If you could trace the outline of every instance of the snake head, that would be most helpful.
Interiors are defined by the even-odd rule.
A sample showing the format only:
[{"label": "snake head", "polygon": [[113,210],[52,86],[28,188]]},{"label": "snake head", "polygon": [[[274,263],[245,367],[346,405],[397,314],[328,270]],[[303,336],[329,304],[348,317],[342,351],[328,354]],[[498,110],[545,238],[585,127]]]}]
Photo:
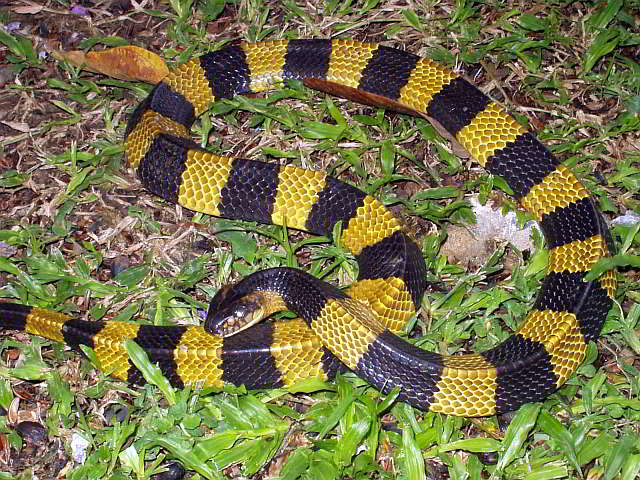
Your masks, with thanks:
[{"label": "snake head", "polygon": [[259,301],[253,294],[249,294],[217,311],[208,313],[204,328],[209,333],[226,337],[231,336],[261,321],[265,316],[264,309]]}]

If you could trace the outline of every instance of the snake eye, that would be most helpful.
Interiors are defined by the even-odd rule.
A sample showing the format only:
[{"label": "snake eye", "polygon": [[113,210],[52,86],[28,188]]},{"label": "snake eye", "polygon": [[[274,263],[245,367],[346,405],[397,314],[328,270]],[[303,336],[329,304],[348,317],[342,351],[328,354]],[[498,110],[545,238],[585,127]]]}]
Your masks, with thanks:
[{"label": "snake eye", "polygon": [[248,322],[255,313],[260,310],[261,306],[258,302],[250,300],[242,300],[231,306],[228,308],[233,309],[233,316],[237,319],[244,319]]},{"label": "snake eye", "polygon": [[235,307],[234,311],[232,312],[232,316],[238,319],[240,319],[246,317],[249,313],[249,311],[248,307],[244,304]]}]

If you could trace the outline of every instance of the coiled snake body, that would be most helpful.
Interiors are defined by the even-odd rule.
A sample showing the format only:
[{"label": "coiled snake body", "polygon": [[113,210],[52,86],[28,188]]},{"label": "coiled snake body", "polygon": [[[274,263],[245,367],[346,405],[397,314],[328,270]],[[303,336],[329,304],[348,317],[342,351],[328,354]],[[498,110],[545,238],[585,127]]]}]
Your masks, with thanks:
[{"label": "coiled snake body", "polygon": [[[354,253],[359,266],[359,278],[346,293],[293,269],[266,270],[244,280],[237,288],[236,297],[255,289],[277,293],[283,305],[299,314],[303,320],[262,324],[228,338],[211,335],[199,326],[151,326],[109,321],[88,322],[43,309],[0,303],[0,327],[23,330],[77,347],[81,344],[92,346],[105,371],[134,383],[142,383],[141,374],[129,361],[121,342],[133,338],[160,367],[173,386],[197,383],[218,388],[228,382],[254,388],[288,385],[308,376],[330,377],[342,363],[385,393],[399,386],[400,398],[417,407],[461,416],[482,416],[515,409],[523,403],[537,401],[559,388],[584,360],[588,342],[597,338],[615,293],[615,274],[609,271],[597,281],[585,282],[582,278],[598,260],[610,254],[611,248],[607,226],[585,188],[536,138],[469,82],[427,59],[385,46],[341,40],[294,40],[242,45],[212,52],[180,66],[161,82],[136,110],[127,127],[126,153],[146,189],[184,207],[213,215],[281,225],[330,236],[337,222],[342,222],[341,244]],[[418,309],[425,289],[426,267],[420,250],[393,215],[380,202],[357,189],[323,174],[292,166],[221,157],[203,150],[188,137],[192,122],[215,100],[278,87],[289,79],[301,79],[306,85],[360,101],[430,118],[456,139],[487,171],[503,177],[521,203],[541,225],[551,254],[547,277],[534,306],[517,332],[503,343],[482,354],[444,356],[419,349],[394,335]]]}]

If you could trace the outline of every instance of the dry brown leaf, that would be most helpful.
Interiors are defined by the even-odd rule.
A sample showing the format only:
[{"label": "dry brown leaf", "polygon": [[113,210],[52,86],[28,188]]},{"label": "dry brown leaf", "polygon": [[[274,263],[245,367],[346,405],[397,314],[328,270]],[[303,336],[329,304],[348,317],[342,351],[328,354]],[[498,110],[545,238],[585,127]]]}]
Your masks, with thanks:
[{"label": "dry brown leaf", "polygon": [[15,13],[22,14],[36,14],[44,10],[44,6],[35,5],[31,5],[29,6],[17,7],[13,9]]},{"label": "dry brown leaf", "polygon": [[26,2],[26,5],[13,7],[12,9],[15,13],[22,14],[36,14],[44,10],[44,6],[33,2]]},{"label": "dry brown leaf", "polygon": [[155,84],[162,80],[168,73],[168,67],[161,57],[145,49],[134,46],[123,46],[97,52],[65,51],[56,52],[56,57],[66,60],[74,64],[90,70],[123,80],[137,80]]},{"label": "dry brown leaf", "polygon": [[24,122],[10,121],[2,121],[2,123],[12,128],[13,129],[23,133],[27,133],[31,130],[28,124]]}]

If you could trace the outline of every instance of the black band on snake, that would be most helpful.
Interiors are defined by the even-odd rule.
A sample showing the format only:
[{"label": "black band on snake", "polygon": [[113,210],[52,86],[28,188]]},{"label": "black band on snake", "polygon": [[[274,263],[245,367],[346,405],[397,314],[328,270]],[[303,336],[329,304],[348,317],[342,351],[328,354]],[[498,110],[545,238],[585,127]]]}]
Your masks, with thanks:
[{"label": "black band on snake", "polygon": [[[230,383],[262,388],[289,385],[309,376],[329,377],[344,365],[385,393],[398,386],[401,399],[419,408],[465,416],[482,416],[513,410],[525,403],[541,400],[564,384],[585,358],[588,341],[596,340],[612,303],[617,284],[612,270],[593,283],[582,279],[598,260],[611,254],[612,248],[606,224],[583,184],[530,133],[469,82],[428,59],[385,46],[341,40],[296,40],[242,45],[213,52],[182,65],[161,82],[134,112],[126,131],[127,159],[149,191],[187,208],[217,216],[276,224],[330,236],[337,222],[343,222],[340,243],[354,253],[359,267],[358,280],[344,292],[296,269],[271,269],[246,278],[220,303],[223,307],[249,294],[271,297],[270,310],[291,309],[303,320],[261,323],[226,339],[206,332],[201,326],[145,326],[119,322],[88,322],[39,308],[0,303],[0,328],[24,330],[78,347],[82,344],[93,348],[105,371],[136,384],[143,381],[140,372],[130,363],[121,342],[133,338],[161,368],[173,385],[196,384],[217,387]],[[325,174],[290,166],[217,156],[199,147],[188,135],[192,123],[215,100],[277,88],[290,79],[299,79],[308,86],[361,102],[430,118],[459,142],[489,172],[503,177],[525,209],[540,223],[551,253],[547,276],[533,308],[515,334],[497,347],[477,355],[445,356],[425,351],[395,336],[419,308],[426,285],[426,270],[421,251],[399,222],[378,200]]]}]

